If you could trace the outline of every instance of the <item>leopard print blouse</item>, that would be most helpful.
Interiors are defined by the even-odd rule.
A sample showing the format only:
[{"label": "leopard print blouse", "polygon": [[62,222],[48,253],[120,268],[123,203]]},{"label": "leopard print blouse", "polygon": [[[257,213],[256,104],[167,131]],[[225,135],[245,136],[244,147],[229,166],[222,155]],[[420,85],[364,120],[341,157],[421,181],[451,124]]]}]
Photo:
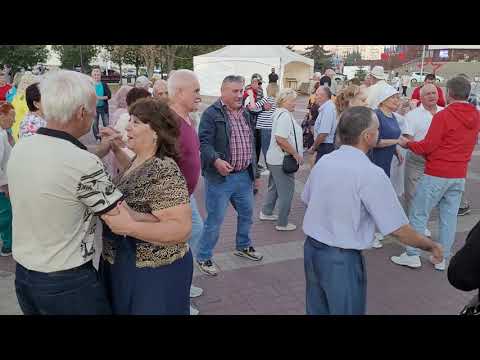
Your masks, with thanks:
[{"label": "leopard print blouse", "polygon": [[[147,213],[189,203],[189,196],[186,182],[177,164],[173,159],[166,157],[162,159],[154,157],[121,178],[117,185],[119,190],[124,194],[124,198],[128,205],[134,210],[141,213]],[[138,240],[136,247],[136,267],[140,268],[147,267],[153,268],[170,264],[184,256],[188,251],[188,244],[158,245]],[[104,237],[102,257],[112,265],[115,260],[115,241]]]}]

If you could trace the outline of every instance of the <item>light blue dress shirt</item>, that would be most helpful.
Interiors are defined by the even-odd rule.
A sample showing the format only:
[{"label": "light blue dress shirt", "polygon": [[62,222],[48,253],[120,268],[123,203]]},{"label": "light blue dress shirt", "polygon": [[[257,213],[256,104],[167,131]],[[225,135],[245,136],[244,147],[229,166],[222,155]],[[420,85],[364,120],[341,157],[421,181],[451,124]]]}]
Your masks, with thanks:
[{"label": "light blue dress shirt", "polygon": [[339,149],[322,157],[313,168],[303,191],[302,198],[307,207],[303,223],[303,230],[305,234],[322,243],[339,248],[363,250],[372,246],[376,226],[383,235],[390,234],[404,225],[408,224],[408,220],[389,179],[381,168],[372,163],[362,151],[352,146],[342,145]]},{"label": "light blue dress shirt", "polygon": [[325,143],[334,143],[335,137],[335,132],[337,124],[337,118],[336,109],[334,104],[332,100],[329,100],[319,107],[318,114],[314,127],[315,138],[320,134],[328,134],[324,142]]}]

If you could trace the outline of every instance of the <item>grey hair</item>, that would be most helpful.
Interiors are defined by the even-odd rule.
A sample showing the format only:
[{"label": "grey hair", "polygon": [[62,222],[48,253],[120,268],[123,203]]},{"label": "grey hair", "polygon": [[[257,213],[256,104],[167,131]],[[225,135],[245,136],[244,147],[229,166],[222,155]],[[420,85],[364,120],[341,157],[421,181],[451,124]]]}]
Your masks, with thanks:
[{"label": "grey hair", "polygon": [[452,98],[456,100],[466,101],[468,99],[471,89],[471,85],[469,81],[465,77],[461,76],[455,76],[447,81],[446,87],[447,89],[448,95]]},{"label": "grey hair", "polygon": [[341,144],[353,146],[359,144],[359,138],[363,131],[371,126],[374,119],[374,112],[370,108],[362,106],[355,106],[346,109],[341,115],[339,121],[337,128],[337,131]]},{"label": "grey hair", "polygon": [[173,72],[168,79],[168,91],[169,97],[175,97],[178,91],[179,90],[186,85],[187,82],[193,80],[198,80],[197,76],[193,71],[185,69],[181,69]]},{"label": "grey hair", "polygon": [[94,112],[96,104],[91,100],[96,98],[95,87],[93,79],[89,76],[78,72],[66,70],[57,70],[59,71],[50,72],[42,79],[39,86],[44,117],[45,121],[58,121],[59,123],[66,124],[72,119],[75,113],[81,106],[85,106],[90,112]]},{"label": "grey hair", "polygon": [[424,94],[427,90],[425,90],[429,87],[433,87],[436,91],[438,95],[438,91],[435,85],[431,84],[427,84],[423,85],[420,89],[420,96],[423,96]]},{"label": "grey hair", "polygon": [[321,88],[325,91],[325,92],[329,100],[330,98],[331,100],[332,94],[332,93],[329,87],[324,85],[318,87]]},{"label": "grey hair", "polygon": [[231,83],[240,83],[245,84],[245,79],[243,76],[237,75],[229,75],[227,76],[226,76],[222,82],[222,83],[221,87],[223,88],[226,84]]}]

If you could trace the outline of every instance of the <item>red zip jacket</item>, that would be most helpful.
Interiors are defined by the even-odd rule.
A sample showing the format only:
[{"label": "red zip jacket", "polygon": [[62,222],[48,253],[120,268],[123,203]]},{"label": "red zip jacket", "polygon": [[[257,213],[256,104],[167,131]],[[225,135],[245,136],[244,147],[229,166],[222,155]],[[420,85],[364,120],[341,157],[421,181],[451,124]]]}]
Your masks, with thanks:
[{"label": "red zip jacket", "polygon": [[443,110],[434,115],[430,127],[426,136],[421,142],[408,142],[408,148],[416,154],[424,156],[426,160],[425,170],[425,174],[432,176],[444,178],[465,178],[467,174],[467,168],[477,140],[478,133],[480,129],[480,112],[472,105],[465,102],[451,103]]}]

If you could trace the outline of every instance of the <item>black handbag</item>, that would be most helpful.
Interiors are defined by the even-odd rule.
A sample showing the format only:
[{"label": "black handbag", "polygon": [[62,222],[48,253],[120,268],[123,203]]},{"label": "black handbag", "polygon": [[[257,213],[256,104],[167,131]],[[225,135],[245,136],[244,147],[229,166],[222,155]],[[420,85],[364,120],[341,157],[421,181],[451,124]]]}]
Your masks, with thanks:
[{"label": "black handbag", "polygon": [[[297,172],[299,168],[299,165],[297,161],[293,156],[293,155],[288,154],[290,155],[284,155],[282,167],[284,172],[288,174]],[[296,150],[298,154],[298,145],[296,135],[295,127],[293,121],[294,120],[291,120],[293,128],[295,140]]]},{"label": "black handbag", "polygon": [[474,297],[470,302],[470,303],[465,306],[460,313],[460,315],[465,316],[480,315],[480,305],[479,296],[478,294],[474,296]]}]

